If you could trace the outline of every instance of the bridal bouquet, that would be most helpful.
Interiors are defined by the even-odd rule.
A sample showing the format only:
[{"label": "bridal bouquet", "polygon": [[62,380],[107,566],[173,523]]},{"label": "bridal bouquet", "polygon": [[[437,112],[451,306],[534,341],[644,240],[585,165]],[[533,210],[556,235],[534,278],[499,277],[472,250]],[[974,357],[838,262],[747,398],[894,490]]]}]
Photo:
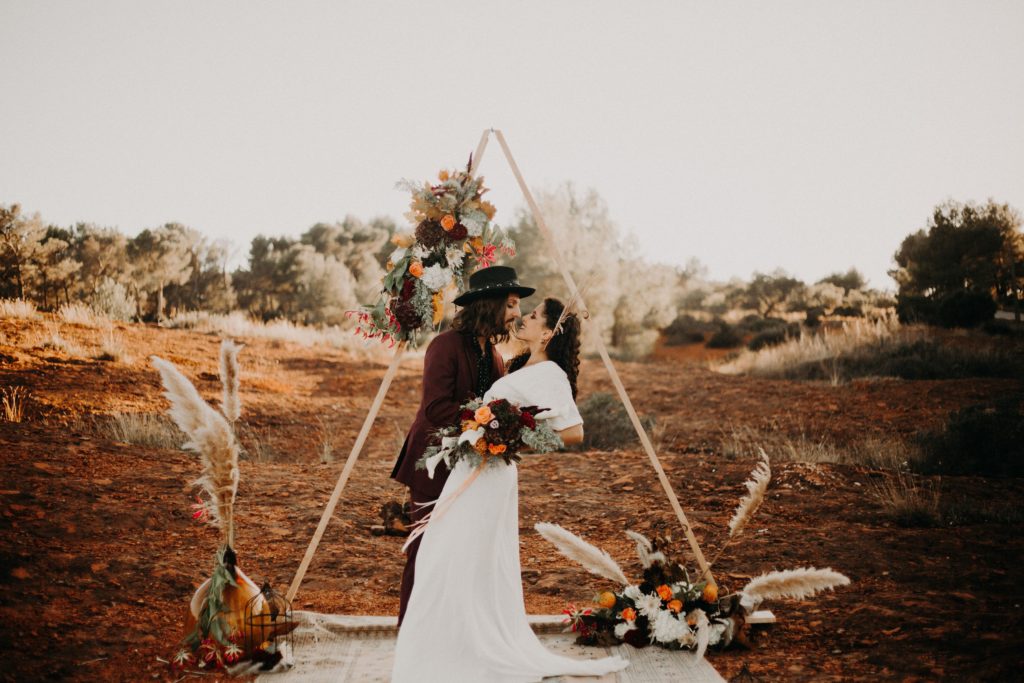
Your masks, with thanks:
[{"label": "bridal bouquet", "polygon": [[386,342],[414,341],[417,330],[439,324],[443,317],[445,292],[454,287],[461,293],[465,288],[465,278],[474,268],[483,268],[495,264],[499,250],[514,256],[514,243],[491,223],[496,207],[481,198],[486,191],[482,178],[470,175],[471,160],[465,171],[440,171],[437,183],[402,181],[397,186],[412,193],[411,209],[405,216],[416,226],[413,234],[395,234],[392,241],[396,248],[389,256],[381,294],[375,304],[362,306],[356,313],[359,324],[356,332],[368,339],[379,339]]},{"label": "bridal bouquet", "polygon": [[441,444],[428,447],[416,465],[417,469],[426,469],[432,479],[437,465],[442,460],[450,470],[459,460],[467,460],[474,468],[482,462],[502,462],[507,465],[522,460],[518,453],[525,447],[539,453],[551,452],[564,446],[561,438],[543,421],[536,417],[547,410],[534,406],[520,407],[504,399],[496,399],[486,403],[476,398],[460,407],[459,424],[443,428],[437,432]]}]

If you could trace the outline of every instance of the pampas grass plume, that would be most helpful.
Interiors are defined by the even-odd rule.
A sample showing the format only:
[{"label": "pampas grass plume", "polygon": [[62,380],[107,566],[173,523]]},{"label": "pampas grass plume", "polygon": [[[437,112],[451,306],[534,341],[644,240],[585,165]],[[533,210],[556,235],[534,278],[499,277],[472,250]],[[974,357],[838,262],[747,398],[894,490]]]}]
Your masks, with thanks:
[{"label": "pampas grass plume", "polygon": [[770,461],[768,456],[763,449],[759,448],[761,458],[751,475],[751,480],[744,482],[749,494],[741,500],[729,524],[729,536],[733,537],[739,534],[762,503],[771,478]]},{"label": "pampas grass plume", "polygon": [[230,423],[236,422],[240,415],[241,407],[239,395],[240,380],[238,362],[238,353],[245,346],[235,344],[234,340],[226,339],[222,341],[220,352],[220,374],[223,386],[222,403],[221,410]]},{"label": "pampas grass plume", "polygon": [[239,479],[238,456],[238,445],[231,427],[223,416],[208,405],[202,398],[191,382],[169,361],[153,356],[150,361],[160,373],[166,396],[171,403],[170,416],[189,439],[185,447],[198,453],[203,467],[203,472],[197,482],[206,492],[213,502],[212,515],[229,545],[233,545],[233,507]]},{"label": "pampas grass plume", "polygon": [[592,545],[558,525],[543,522],[535,524],[535,529],[547,540],[553,544],[563,555],[579,564],[592,573],[610,580],[618,582],[624,586],[629,585],[629,581],[615,560],[606,552]]},{"label": "pampas grass plume", "polygon": [[851,583],[848,577],[829,568],[820,569],[809,567],[767,573],[753,579],[740,591],[757,603],[766,599],[789,598],[798,600],[812,596],[819,592],[841,586]]}]

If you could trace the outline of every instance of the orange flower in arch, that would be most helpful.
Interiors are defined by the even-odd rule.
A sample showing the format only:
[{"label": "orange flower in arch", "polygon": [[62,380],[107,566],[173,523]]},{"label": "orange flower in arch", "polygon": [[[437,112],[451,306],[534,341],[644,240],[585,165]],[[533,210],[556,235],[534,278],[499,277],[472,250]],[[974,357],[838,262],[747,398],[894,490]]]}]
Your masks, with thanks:
[{"label": "orange flower in arch", "polygon": [[676,599],[669,602],[667,606],[669,610],[675,613],[679,613],[681,610],[683,605],[681,601]]},{"label": "orange flower in arch", "polygon": [[456,220],[454,216],[450,214],[446,214],[440,221],[442,228],[446,231],[451,231],[456,224]]},{"label": "orange flower in arch", "polygon": [[422,276],[424,269],[422,263],[418,261],[413,261],[410,265],[408,270],[411,275],[418,278]]}]

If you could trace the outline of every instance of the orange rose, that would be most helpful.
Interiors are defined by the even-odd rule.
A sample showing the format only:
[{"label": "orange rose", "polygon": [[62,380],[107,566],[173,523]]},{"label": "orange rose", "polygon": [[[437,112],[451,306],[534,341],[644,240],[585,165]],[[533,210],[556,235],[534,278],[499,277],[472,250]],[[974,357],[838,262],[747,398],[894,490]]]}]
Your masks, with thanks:
[{"label": "orange rose", "polygon": [[614,593],[607,591],[600,593],[597,602],[603,608],[610,609],[614,607],[617,599]]},{"label": "orange rose", "polygon": [[489,407],[485,405],[477,409],[474,414],[474,418],[477,422],[482,424],[490,422],[493,417],[493,415]]},{"label": "orange rose", "polygon": [[712,603],[718,599],[718,589],[715,583],[709,581],[703,591],[702,597],[705,602]]},{"label": "orange rose", "polygon": [[418,261],[413,261],[410,265],[408,269],[410,274],[418,278],[422,276],[424,269],[422,263]]},{"label": "orange rose", "polygon": [[480,454],[483,455],[488,451],[488,445],[485,439],[479,438],[474,445],[474,449]]},{"label": "orange rose", "polygon": [[504,444],[492,444],[488,446],[489,452],[493,455],[499,455],[503,453],[507,450],[507,446]]},{"label": "orange rose", "polygon": [[635,621],[636,617],[636,613],[634,609],[626,607],[621,613],[621,618],[626,621]]},{"label": "orange rose", "polygon": [[669,586],[663,584],[657,587],[656,591],[660,598],[666,601],[671,600],[673,596],[673,592]]},{"label": "orange rose", "polygon": [[456,224],[456,220],[454,216],[450,214],[443,216],[440,222],[442,227],[445,231],[449,231],[453,229]]},{"label": "orange rose", "polygon": [[681,601],[676,598],[668,603],[668,609],[675,613],[679,613],[681,610],[683,605]]}]

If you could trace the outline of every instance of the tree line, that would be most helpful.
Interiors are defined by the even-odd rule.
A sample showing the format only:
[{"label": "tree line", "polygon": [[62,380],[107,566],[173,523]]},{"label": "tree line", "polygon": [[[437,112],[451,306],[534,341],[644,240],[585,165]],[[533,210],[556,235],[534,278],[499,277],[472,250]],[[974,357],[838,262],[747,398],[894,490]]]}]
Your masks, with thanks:
[{"label": "tree line", "polygon": [[[749,281],[712,282],[696,259],[681,267],[649,262],[639,255],[636,239],[620,231],[597,192],[578,192],[570,183],[539,193],[538,202],[549,225],[554,226],[564,261],[584,290],[589,313],[612,347],[643,352],[678,316],[701,310],[712,315],[743,308],[766,318],[786,313],[801,313],[811,322],[824,315],[862,315],[873,309],[895,306],[903,319],[950,325],[976,324],[992,317],[997,306],[1014,307],[1024,282],[1024,245],[1020,215],[1008,205],[947,202],[936,207],[926,227],[906,236],[893,257],[897,267],[890,272],[899,287],[895,297],[869,287],[855,267],[808,284],[782,271],[755,272]],[[386,216],[366,221],[351,217],[332,223],[317,223],[297,237],[259,235],[251,241],[246,266],[229,270],[229,246],[180,223],[169,223],[128,236],[113,228],[82,222],[70,227],[55,226],[13,204],[0,206],[0,298],[28,299],[47,311],[79,301],[114,319],[156,321],[185,310],[224,313],[239,309],[261,320],[284,319],[303,324],[340,324],[348,311],[376,298],[398,226]],[[529,213],[522,209],[506,229],[518,247],[511,264],[540,292],[566,297],[566,288],[551,252]]]}]

